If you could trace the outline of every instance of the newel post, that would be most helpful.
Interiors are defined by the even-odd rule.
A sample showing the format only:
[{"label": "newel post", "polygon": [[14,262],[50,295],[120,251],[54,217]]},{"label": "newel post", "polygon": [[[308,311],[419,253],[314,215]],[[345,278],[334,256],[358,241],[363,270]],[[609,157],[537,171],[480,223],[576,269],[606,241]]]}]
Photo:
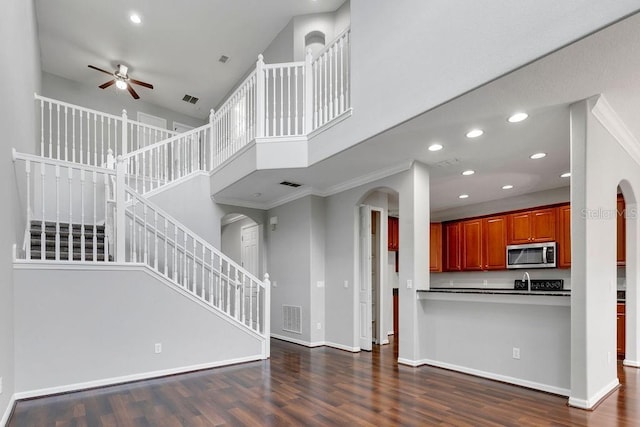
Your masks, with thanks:
[{"label": "newel post", "polygon": [[212,170],[214,167],[214,153],[217,151],[216,146],[216,136],[214,130],[214,122],[215,110],[212,108],[210,111],[209,119],[210,145],[210,155],[209,166],[206,171]]},{"label": "newel post", "polygon": [[313,57],[311,48],[307,48],[305,59],[304,80],[304,124],[305,128],[304,132],[308,135],[313,129],[313,78],[313,66],[312,68]]},{"label": "newel post", "polygon": [[264,284],[265,293],[264,300],[264,310],[263,308],[264,321],[265,351],[265,358],[270,358],[270,323],[271,291],[271,282],[269,278],[270,277],[268,273],[264,273]]},{"label": "newel post", "polygon": [[121,154],[123,155],[128,153],[128,142],[127,138],[128,120],[127,113],[126,109],[122,109],[122,149]]},{"label": "newel post", "polygon": [[256,66],[256,138],[265,137],[265,93],[266,87],[265,80],[263,54],[259,54]]},{"label": "newel post", "polygon": [[116,262],[121,263],[126,262],[125,251],[126,244],[125,203],[125,178],[126,166],[122,156],[118,156],[116,164],[116,186],[115,190],[116,212],[115,230],[116,232]]}]

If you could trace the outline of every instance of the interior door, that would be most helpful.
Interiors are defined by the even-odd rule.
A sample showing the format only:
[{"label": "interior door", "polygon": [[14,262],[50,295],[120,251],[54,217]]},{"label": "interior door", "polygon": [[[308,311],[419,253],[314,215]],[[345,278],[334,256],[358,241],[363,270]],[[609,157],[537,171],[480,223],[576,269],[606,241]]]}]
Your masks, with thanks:
[{"label": "interior door", "polygon": [[242,266],[252,274],[258,277],[259,271],[258,265],[259,239],[259,233],[258,235],[259,226],[256,224],[254,225],[242,227],[241,236],[242,241],[241,246],[241,260]]},{"label": "interior door", "polygon": [[372,351],[372,307],[371,294],[372,290],[371,281],[372,256],[371,249],[371,206],[361,206],[359,214],[360,222],[359,236],[360,244],[360,255],[359,282],[358,286],[359,294],[358,302],[359,308],[359,345],[361,350]]}]

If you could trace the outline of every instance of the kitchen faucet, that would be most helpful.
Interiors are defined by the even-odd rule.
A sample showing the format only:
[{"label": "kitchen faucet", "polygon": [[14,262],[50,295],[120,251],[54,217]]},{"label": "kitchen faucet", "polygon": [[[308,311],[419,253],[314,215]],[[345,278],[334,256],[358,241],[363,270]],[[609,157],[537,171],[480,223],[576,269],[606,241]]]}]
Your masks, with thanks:
[{"label": "kitchen faucet", "polygon": [[526,280],[527,286],[527,291],[531,291],[531,281],[529,273],[525,271],[523,275],[523,282],[525,282]]}]

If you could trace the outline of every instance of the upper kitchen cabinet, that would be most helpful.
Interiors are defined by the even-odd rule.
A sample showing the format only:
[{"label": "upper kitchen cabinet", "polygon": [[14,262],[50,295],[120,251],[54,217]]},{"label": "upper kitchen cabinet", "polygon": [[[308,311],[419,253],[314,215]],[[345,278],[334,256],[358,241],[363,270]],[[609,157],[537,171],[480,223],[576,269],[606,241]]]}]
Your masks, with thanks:
[{"label": "upper kitchen cabinet", "polygon": [[569,268],[571,265],[571,209],[569,204],[558,207],[558,229],[559,227],[557,238],[557,264],[559,268]]},{"label": "upper kitchen cabinet", "polygon": [[461,257],[461,222],[453,222],[449,223],[445,223],[443,227],[443,244],[444,266],[444,271],[458,271],[462,270]]},{"label": "upper kitchen cabinet", "polygon": [[443,267],[442,262],[442,223],[430,223],[430,272],[442,272]]},{"label": "upper kitchen cabinet", "polygon": [[483,256],[484,270],[501,270],[506,269],[506,252],[507,230],[507,217],[503,215],[501,216],[496,216],[483,219]]},{"label": "upper kitchen cabinet", "polygon": [[461,223],[462,231],[462,236],[461,240],[462,244],[462,250],[461,254],[462,260],[462,271],[483,270],[483,240],[482,225],[483,221],[480,219],[473,220],[464,221]]},{"label": "upper kitchen cabinet", "polygon": [[508,244],[518,244],[555,241],[556,237],[556,208],[546,208],[542,209],[521,212],[508,215]]},{"label": "upper kitchen cabinet", "polygon": [[625,207],[625,202],[623,197],[620,194],[617,199],[617,205],[616,203],[617,211],[616,219],[617,231],[617,264],[621,266],[625,265],[626,255],[626,230]]},{"label": "upper kitchen cabinet", "polygon": [[388,251],[398,251],[399,247],[399,218],[388,216]]}]

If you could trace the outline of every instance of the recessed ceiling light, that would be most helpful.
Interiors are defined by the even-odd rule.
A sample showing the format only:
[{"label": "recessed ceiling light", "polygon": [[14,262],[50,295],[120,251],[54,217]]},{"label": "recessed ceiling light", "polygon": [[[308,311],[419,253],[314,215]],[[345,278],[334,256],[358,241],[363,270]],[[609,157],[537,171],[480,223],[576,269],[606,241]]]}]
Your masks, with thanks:
[{"label": "recessed ceiling light", "polygon": [[513,123],[517,123],[523,121],[528,118],[528,114],[523,112],[519,112],[515,113],[508,118],[508,122]]},{"label": "recessed ceiling light", "polygon": [[473,170],[466,170],[462,172],[462,175],[467,176],[473,175],[476,172]]},{"label": "recessed ceiling light", "polygon": [[141,17],[137,14],[134,13],[130,15],[130,20],[135,24],[140,24],[141,22]]},{"label": "recessed ceiling light", "polygon": [[479,129],[473,129],[468,132],[467,131],[466,137],[469,138],[476,138],[484,134],[483,130]]},{"label": "recessed ceiling light", "polygon": [[559,176],[562,178],[567,178],[571,176],[571,172],[566,172],[562,174]]},{"label": "recessed ceiling light", "polygon": [[460,200],[461,199],[465,199],[469,197],[469,195],[467,194],[462,194],[458,196]]},{"label": "recessed ceiling light", "polygon": [[431,145],[428,148],[429,151],[433,151],[433,152],[441,150],[443,147],[441,144],[435,143]]},{"label": "recessed ceiling light", "polygon": [[511,189],[515,186],[511,185],[504,185],[503,187],[502,185],[502,189],[506,190]]},{"label": "recessed ceiling light", "polygon": [[540,153],[536,153],[530,156],[531,159],[540,159],[545,157],[546,155],[546,153],[542,153],[542,152]]}]

